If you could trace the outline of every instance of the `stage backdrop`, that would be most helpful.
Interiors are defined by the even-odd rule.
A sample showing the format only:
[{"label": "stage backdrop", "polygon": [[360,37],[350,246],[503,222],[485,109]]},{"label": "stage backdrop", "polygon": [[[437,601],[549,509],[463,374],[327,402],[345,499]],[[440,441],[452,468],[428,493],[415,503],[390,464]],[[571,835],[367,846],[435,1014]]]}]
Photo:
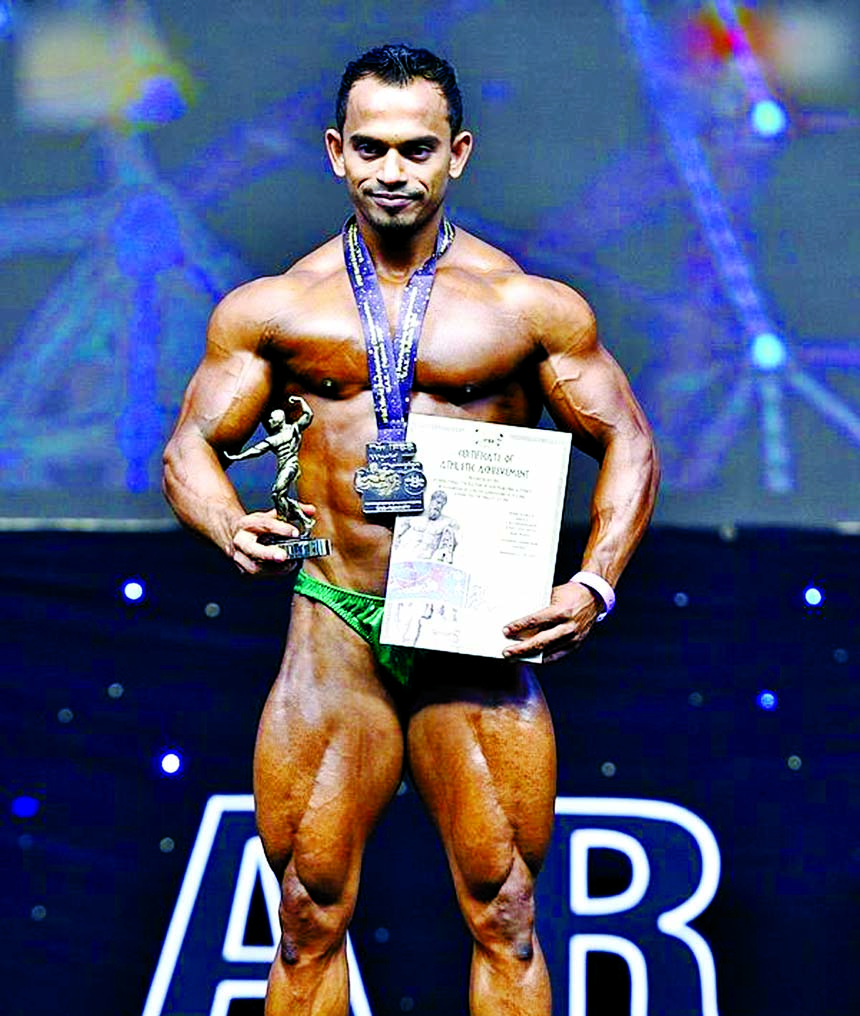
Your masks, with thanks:
[{"label": "stage backdrop", "polygon": [[[858,244],[858,14],[850,0],[736,5],[667,0],[546,0],[540,3],[463,0],[400,2],[177,0],[0,0],[0,395],[5,411],[0,443],[0,512],[7,518],[75,516],[166,518],[158,492],[159,456],[188,378],[201,353],[207,316],[221,294],[252,276],[277,273],[340,227],[348,206],[323,157],[322,140],[343,64],[364,48],[392,39],[424,44],[450,57],[459,69],[477,149],[465,179],[451,190],[454,221],[509,250],[527,269],[564,280],[580,288],[598,312],[604,341],[624,366],[658,431],[667,477],[657,519],[689,526],[744,522],[820,525],[859,519],[860,357],[856,340]],[[242,480],[250,500],[266,503],[265,466]],[[589,471],[580,466],[573,516],[581,519]]]},{"label": "stage backdrop", "polygon": [[[856,963],[860,940],[860,782],[857,723],[860,695],[856,593],[860,540],[828,533],[747,529],[722,535],[664,529],[652,531],[619,588],[619,606],[576,656],[541,671],[559,743],[558,823],[540,890],[540,930],[552,970],[556,1016],[847,1016],[860,1010]],[[0,1009],[10,1016],[49,1013],[65,1016],[261,1016],[259,990],[272,951],[271,890],[248,809],[255,724],[279,660],[288,613],[289,582],[245,580],[224,557],[184,533],[99,535],[42,533],[0,536],[0,607],[6,631],[0,683],[4,768],[0,844],[4,877]],[[354,1016],[465,1014],[469,942],[455,905],[440,846],[413,790],[405,783],[370,842],[351,940],[354,953]],[[569,575],[585,534],[569,531],[559,572]],[[120,593],[130,579],[143,595],[129,602]],[[160,766],[166,752],[182,763],[171,775]],[[804,595],[814,582],[821,598],[815,606]]]}]

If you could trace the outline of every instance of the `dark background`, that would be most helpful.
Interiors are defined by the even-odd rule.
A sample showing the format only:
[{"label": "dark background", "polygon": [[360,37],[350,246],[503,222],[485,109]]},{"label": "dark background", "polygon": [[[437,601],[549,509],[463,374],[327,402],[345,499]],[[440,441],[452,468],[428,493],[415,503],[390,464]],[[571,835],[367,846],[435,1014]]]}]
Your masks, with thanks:
[{"label": "dark background", "polygon": [[[807,531],[741,529],[731,538],[664,527],[651,532],[619,590],[619,607],[574,658],[541,671],[559,735],[559,795],[652,798],[678,803],[705,819],[717,837],[724,865],[720,889],[696,925],[714,949],[722,1016],[850,1016],[860,1003],[853,962],[860,940],[856,916],[860,886],[858,742],[858,631],[854,604],[860,542],[850,537]],[[207,798],[214,793],[248,793],[255,724],[281,651],[289,598],[286,584],[246,581],[216,553],[186,534],[39,534],[1,539],[0,609],[8,627],[2,680],[5,808],[2,815],[4,1013],[137,1014],[141,1012]],[[397,796],[368,849],[361,899],[352,934],[374,1016],[399,1013],[401,998],[413,998],[416,1013],[464,1013],[468,944],[448,884],[444,858],[413,791]],[[600,1016],[624,1015],[624,965],[609,958],[603,982],[599,963],[589,995]],[[168,746],[182,751],[186,769],[173,779],[159,773],[158,758]],[[126,604],[118,589],[129,575],[144,578],[148,596],[136,606]],[[32,819],[11,816],[11,799],[25,794],[41,802]],[[819,609],[805,606],[802,589],[814,578],[827,596]],[[568,532],[562,570],[570,568],[584,534]],[[564,963],[553,969],[559,1015],[564,1001]],[[776,710],[760,710],[756,698],[765,688],[777,694]],[[212,927],[212,959],[218,956],[225,929]],[[168,854],[159,848],[166,836],[176,845]],[[122,684],[122,697],[110,698],[112,684]]]}]

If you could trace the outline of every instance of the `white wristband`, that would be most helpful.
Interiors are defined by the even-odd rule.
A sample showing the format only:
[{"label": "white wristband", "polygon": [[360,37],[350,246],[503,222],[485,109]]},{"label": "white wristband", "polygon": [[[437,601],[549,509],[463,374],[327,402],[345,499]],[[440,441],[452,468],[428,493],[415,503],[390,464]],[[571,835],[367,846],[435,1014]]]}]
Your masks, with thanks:
[{"label": "white wristband", "polygon": [[598,622],[604,620],[613,609],[616,602],[616,595],[612,586],[602,577],[592,572],[586,571],[578,571],[569,581],[581,584],[588,588],[602,599],[605,609],[596,617]]}]

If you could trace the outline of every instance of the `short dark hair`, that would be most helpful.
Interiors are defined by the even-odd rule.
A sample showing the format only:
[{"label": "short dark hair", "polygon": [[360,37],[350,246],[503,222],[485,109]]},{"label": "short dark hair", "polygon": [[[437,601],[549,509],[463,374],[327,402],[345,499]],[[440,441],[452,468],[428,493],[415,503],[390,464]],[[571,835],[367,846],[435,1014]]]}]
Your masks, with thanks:
[{"label": "short dark hair", "polygon": [[348,98],[351,88],[359,79],[372,76],[389,85],[406,86],[416,79],[422,78],[438,86],[446,100],[448,108],[448,119],[453,137],[460,133],[463,117],[462,98],[454,69],[447,61],[422,48],[414,48],[404,44],[387,44],[368,51],[347,65],[342,77],[337,97],[335,113],[337,128],[342,133],[344,128]]}]

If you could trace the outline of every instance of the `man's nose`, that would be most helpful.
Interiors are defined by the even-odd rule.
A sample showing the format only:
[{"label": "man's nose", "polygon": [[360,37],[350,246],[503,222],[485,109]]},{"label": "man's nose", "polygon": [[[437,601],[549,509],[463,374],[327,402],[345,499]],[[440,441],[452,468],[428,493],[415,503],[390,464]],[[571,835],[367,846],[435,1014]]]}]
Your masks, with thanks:
[{"label": "man's nose", "polygon": [[378,173],[378,178],[380,182],[389,185],[405,182],[406,179],[404,161],[399,153],[396,149],[390,148],[384,157]]}]

